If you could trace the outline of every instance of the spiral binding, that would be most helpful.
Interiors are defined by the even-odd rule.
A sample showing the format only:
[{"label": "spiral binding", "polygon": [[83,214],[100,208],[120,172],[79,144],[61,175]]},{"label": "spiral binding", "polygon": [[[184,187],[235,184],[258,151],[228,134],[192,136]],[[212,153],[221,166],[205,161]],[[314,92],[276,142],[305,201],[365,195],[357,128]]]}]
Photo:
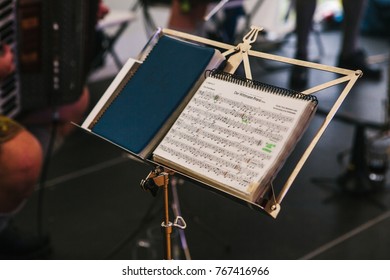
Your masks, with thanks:
[{"label": "spiral binding", "polygon": [[268,93],[280,95],[314,102],[318,105],[318,100],[316,96],[312,95],[307,95],[297,91],[290,89],[283,88],[261,82],[253,80],[240,76],[233,74],[228,73],[218,69],[214,69],[212,70],[208,70],[204,73],[206,77],[213,77],[225,81],[233,83],[251,88],[268,92]]},{"label": "spiral binding", "polygon": [[[143,63],[137,67],[132,71],[128,72],[122,81],[115,90],[112,96],[112,97],[105,105],[101,110],[93,122],[94,126],[103,116],[110,105],[115,102],[115,101],[120,94],[130,81],[134,75],[135,75],[139,68]],[[157,39],[157,41],[148,53],[144,56],[143,61],[144,62],[146,61],[151,54],[155,49],[156,45],[161,41]],[[160,38],[164,36],[163,34]],[[150,40],[149,43],[151,42]]]},{"label": "spiral binding", "polygon": [[[123,90],[138,70],[140,66],[141,65],[137,65],[137,61],[131,68],[130,70],[125,76],[114,91],[113,93],[106,103],[107,104],[104,104],[99,112],[92,121],[89,127],[91,129],[97,124],[106,112],[109,107],[113,104],[119,95]],[[134,66],[136,66],[135,68],[134,70]]]}]

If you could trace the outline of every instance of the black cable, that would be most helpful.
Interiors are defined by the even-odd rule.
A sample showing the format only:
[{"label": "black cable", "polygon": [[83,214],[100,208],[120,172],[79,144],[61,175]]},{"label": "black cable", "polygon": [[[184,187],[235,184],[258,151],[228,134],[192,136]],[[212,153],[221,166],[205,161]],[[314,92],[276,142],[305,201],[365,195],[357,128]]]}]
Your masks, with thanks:
[{"label": "black cable", "polygon": [[51,125],[51,129],[50,136],[47,148],[45,154],[43,163],[40,177],[38,187],[38,191],[37,214],[37,224],[38,236],[43,237],[43,203],[45,188],[45,183],[47,179],[48,170],[49,170],[50,161],[53,150],[54,145],[56,138],[59,119],[58,112],[55,108],[54,112]]}]

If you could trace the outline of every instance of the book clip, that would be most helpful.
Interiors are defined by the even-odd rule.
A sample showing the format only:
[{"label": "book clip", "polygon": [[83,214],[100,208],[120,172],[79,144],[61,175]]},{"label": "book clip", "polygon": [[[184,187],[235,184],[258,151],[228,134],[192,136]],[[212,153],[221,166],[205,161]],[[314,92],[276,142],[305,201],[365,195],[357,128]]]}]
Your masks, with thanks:
[{"label": "book clip", "polygon": [[259,32],[263,30],[263,28],[252,25],[250,31],[243,37],[243,41],[235,47],[225,51],[222,55],[226,57],[229,55],[231,55],[227,61],[227,64],[224,71],[231,74],[235,73],[242,61],[244,65],[245,75],[247,79],[252,79],[251,69],[250,68],[248,51],[252,48],[251,44],[255,42],[257,38]]}]

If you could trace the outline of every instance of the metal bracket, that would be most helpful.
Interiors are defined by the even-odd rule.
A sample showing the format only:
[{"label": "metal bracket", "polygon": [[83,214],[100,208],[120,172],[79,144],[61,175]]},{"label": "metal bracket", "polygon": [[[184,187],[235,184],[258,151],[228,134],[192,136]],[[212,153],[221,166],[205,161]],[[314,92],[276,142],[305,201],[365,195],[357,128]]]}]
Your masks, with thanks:
[{"label": "metal bracket", "polygon": [[161,224],[161,227],[166,228],[172,227],[176,227],[184,230],[185,228],[186,230],[187,225],[185,221],[181,216],[177,216],[175,219],[174,223],[170,222],[169,222],[166,224],[164,220]]}]

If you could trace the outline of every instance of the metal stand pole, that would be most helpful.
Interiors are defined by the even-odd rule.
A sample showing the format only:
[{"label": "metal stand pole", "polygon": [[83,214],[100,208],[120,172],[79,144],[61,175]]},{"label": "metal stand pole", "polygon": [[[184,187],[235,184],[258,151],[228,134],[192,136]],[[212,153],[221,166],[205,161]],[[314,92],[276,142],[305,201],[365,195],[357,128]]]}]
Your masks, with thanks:
[{"label": "metal stand pole", "polygon": [[169,180],[168,173],[163,173],[164,179],[164,184],[163,188],[164,198],[164,220],[162,224],[161,225],[165,232],[165,258],[166,260],[170,260],[172,259],[171,248],[171,243],[172,223],[170,222],[169,215],[169,189],[168,191]]},{"label": "metal stand pole", "polygon": [[146,179],[141,181],[141,187],[145,190],[151,191],[154,196],[159,188],[163,189],[164,215],[161,225],[164,235],[164,255],[166,260],[172,260],[171,237],[173,226],[181,229],[186,229],[186,224],[184,220],[181,216],[177,216],[174,221],[175,222],[170,222],[169,211],[169,176],[173,174],[173,172],[168,170],[164,170],[158,166],[154,171],[150,172]]}]

